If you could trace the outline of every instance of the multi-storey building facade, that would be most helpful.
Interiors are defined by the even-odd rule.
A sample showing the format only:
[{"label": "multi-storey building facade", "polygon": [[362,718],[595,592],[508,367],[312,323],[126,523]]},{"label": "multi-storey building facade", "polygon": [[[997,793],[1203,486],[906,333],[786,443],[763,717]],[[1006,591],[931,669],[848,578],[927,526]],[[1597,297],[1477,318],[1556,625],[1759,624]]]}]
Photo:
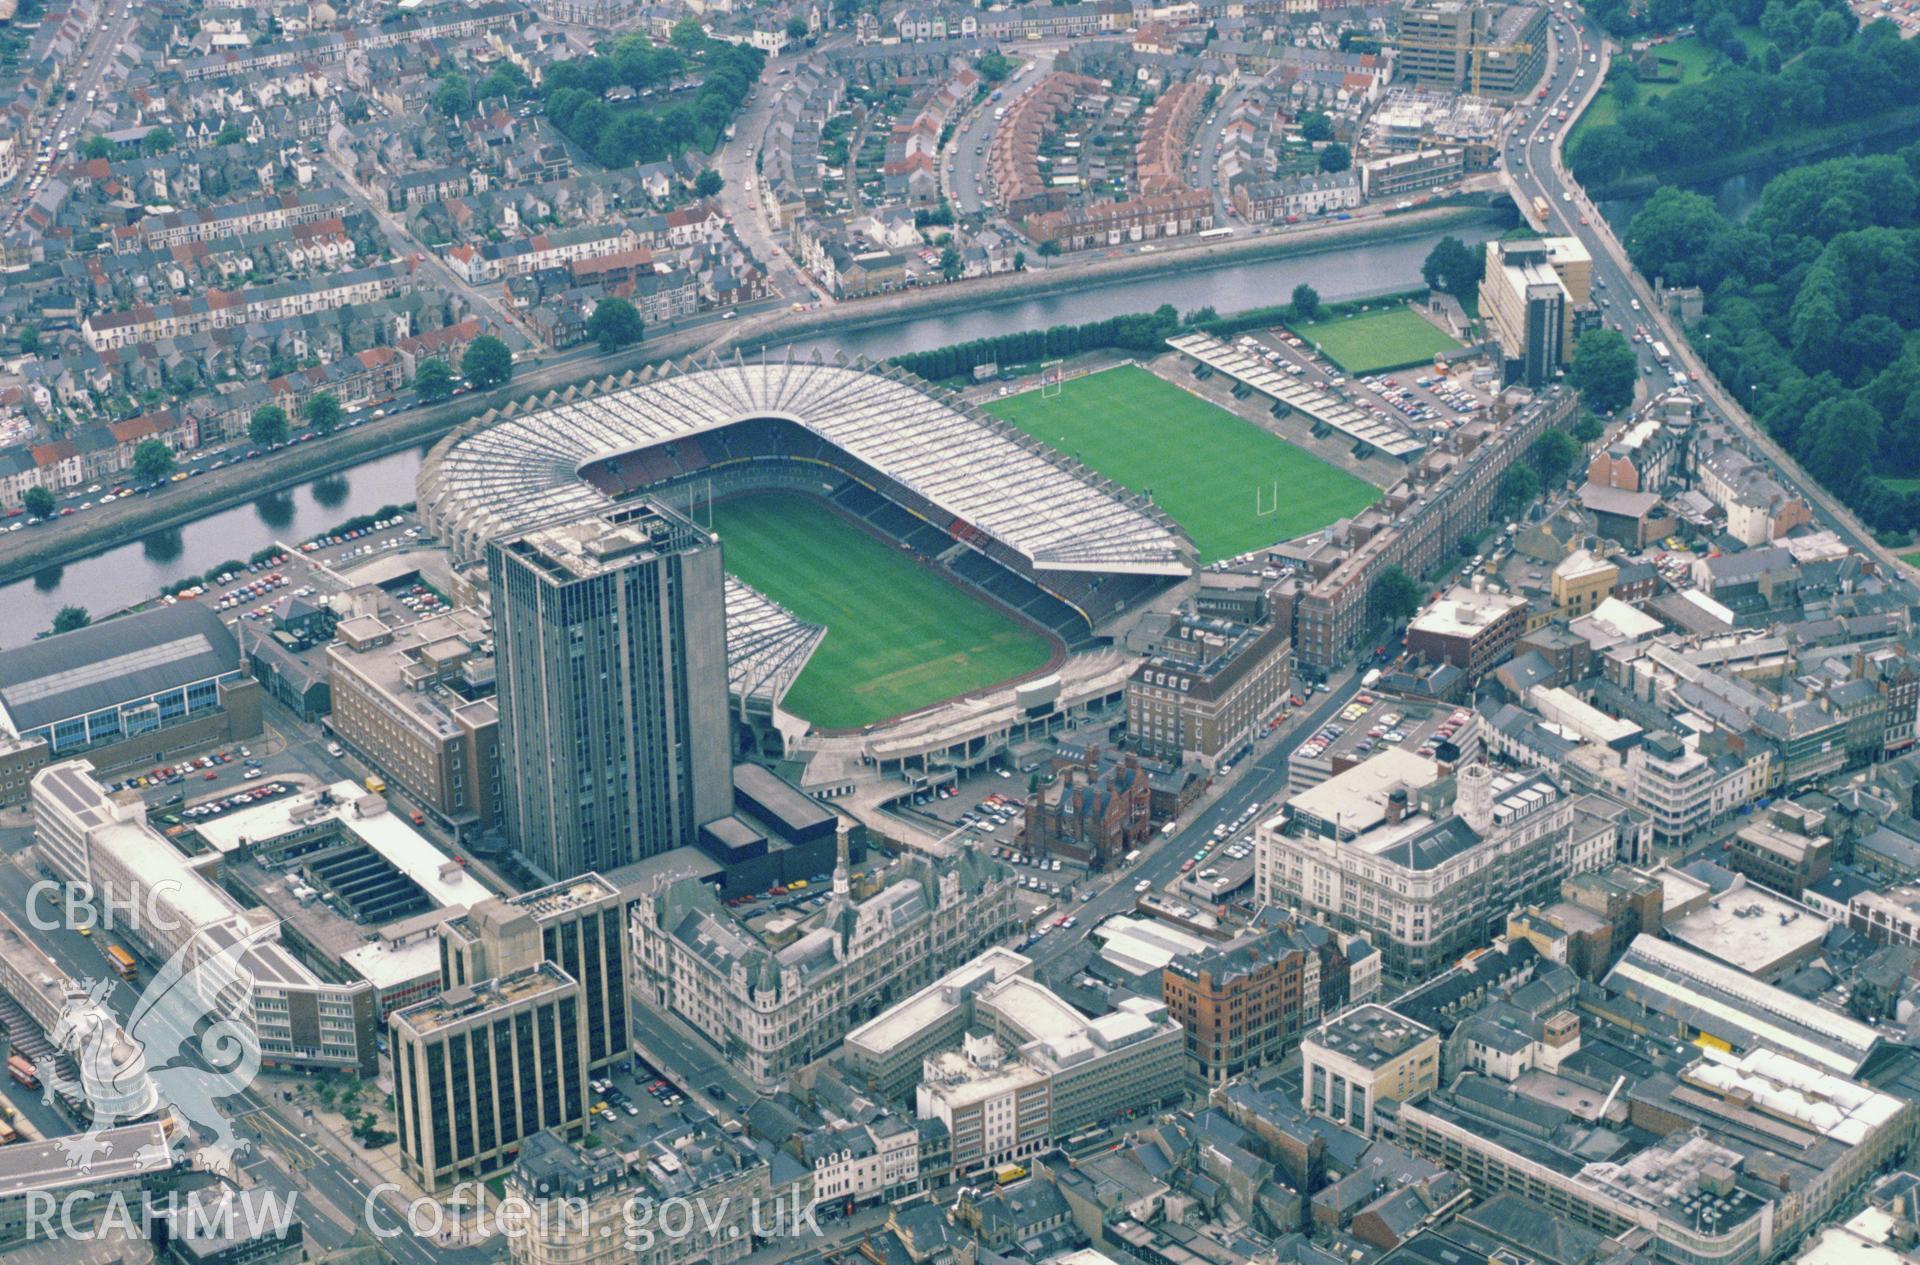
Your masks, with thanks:
[{"label": "multi-storey building facade", "polygon": [[723,908],[707,885],[690,879],[666,884],[634,905],[632,928],[635,999],[676,1014],[712,1039],[743,1077],[769,1089],[792,1072],[833,1049],[850,1029],[1007,936],[1015,928],[1014,883],[1002,868],[968,848],[951,860],[907,859],[881,889],[855,901],[841,864],[830,904],[793,930],[793,938],[776,952]]},{"label": "multi-storey building facade", "polygon": [[495,946],[509,939],[500,929],[521,918],[530,919],[539,936],[541,956],[579,983],[585,1019],[586,1055],[590,1070],[598,1072],[629,1060],[631,1049],[626,973],[629,959],[625,904],[618,889],[597,873],[589,873],[550,886],[474,906],[466,915],[442,924],[440,935],[442,989],[466,986],[500,972],[503,965]]},{"label": "multi-storey building facade", "polygon": [[147,820],[145,804],[135,790],[106,793],[85,759],[48,765],[33,778],[34,832],[46,864],[60,879],[88,885],[107,909],[126,911],[117,930],[146,957],[186,973],[206,1010],[252,1035],[264,1065],[309,1070],[346,1071],[365,1078],[377,1073],[377,998],[370,982],[336,983],[320,977],[281,943],[279,923],[243,908],[199,866],[193,865]]},{"label": "multi-storey building facade", "polygon": [[369,760],[391,781],[456,829],[486,829],[494,823],[499,792],[498,717],[493,692],[493,656],[484,649],[489,636],[484,621],[476,611],[463,609],[392,627],[370,614],[342,621],[327,651],[332,710],[329,722],[337,736]]},{"label": "multi-storey building facade", "polygon": [[1366,1136],[1374,1136],[1377,1108],[1382,1099],[1405,1104],[1439,1084],[1441,1042],[1437,1032],[1380,1005],[1366,1004],[1340,1014],[1309,1032],[1301,1041],[1303,1106],[1308,1112],[1343,1124]]},{"label": "multi-storey building facade", "polygon": [[919,1118],[940,1121],[952,1139],[951,1165],[953,1173],[968,1173],[1038,1154],[1052,1143],[1056,1135],[1050,1100],[1051,1081],[1044,1072],[1009,1055],[998,1038],[967,1036],[961,1049],[929,1057],[916,1096]]},{"label": "multi-storey building facade", "polygon": [[1126,687],[1129,744],[1143,755],[1176,763],[1192,758],[1211,768],[1254,737],[1291,686],[1291,631],[1284,623],[1243,624],[1182,614],[1135,670]]},{"label": "multi-storey building facade", "polygon": [[[1253,939],[1174,959],[1162,972],[1162,994],[1170,1013],[1184,1029],[1190,1073],[1208,1085],[1219,1084],[1261,1065],[1284,1057],[1296,1044],[1302,1032],[1347,1002],[1350,991],[1348,954],[1336,938],[1317,926],[1305,924],[1271,930]],[[1368,946],[1356,942],[1355,949],[1377,959]]]},{"label": "multi-storey building facade", "polygon": [[1397,980],[1416,980],[1484,945],[1503,928],[1506,913],[1517,904],[1553,902],[1564,878],[1611,862],[1616,844],[1604,831],[1590,837],[1576,829],[1575,802],[1544,772],[1497,772],[1481,764],[1460,768],[1452,801],[1434,762],[1392,747],[1357,766],[1287,800],[1281,814],[1256,830],[1255,900],[1293,908],[1337,931],[1366,934],[1383,955],[1383,971]]},{"label": "multi-storey building facade", "polygon": [[1518,595],[1456,587],[1420,612],[1409,625],[1405,639],[1407,651],[1424,655],[1434,662],[1448,662],[1475,680],[1505,659],[1526,628],[1529,603]]},{"label": "multi-storey building facade", "polygon": [[512,1162],[527,1139],[551,1129],[577,1134],[590,1118],[584,1013],[578,983],[550,963],[537,962],[394,1011],[389,1017],[400,1155],[403,1171],[430,1191],[488,1174]]},{"label": "multi-storey building facade", "polygon": [[725,580],[717,538],[653,502],[638,502],[618,510],[492,542],[487,547],[498,673],[501,766],[514,772],[503,782],[503,817],[511,843],[537,871],[557,877],[616,867],[695,841],[697,828],[731,810],[731,753],[725,623]]},{"label": "multi-storey building facade", "polygon": [[1484,523],[1501,476],[1549,426],[1560,424],[1572,415],[1578,397],[1570,391],[1554,389],[1489,430],[1470,427],[1453,433],[1433,455],[1445,464],[1433,478],[1412,480],[1389,491],[1386,502],[1393,517],[1359,539],[1331,571],[1315,580],[1296,604],[1294,626],[1296,661],[1304,668],[1321,675],[1331,672],[1356,644],[1368,621],[1368,604],[1374,581],[1389,567],[1397,566],[1416,576],[1453,557],[1460,535]]},{"label": "multi-storey building facade", "polygon": [[[678,1265],[692,1261],[732,1265],[752,1252],[757,1238],[776,1227],[768,1161],[703,1117],[696,1121],[670,1120],[645,1130],[626,1129],[624,1121],[595,1127],[609,1136],[600,1145],[584,1150],[555,1132],[530,1136],[505,1182],[508,1195],[523,1200],[529,1215],[506,1236],[512,1265]],[[671,1214],[663,1224],[659,1209],[680,1205],[696,1210],[683,1232]]]}]

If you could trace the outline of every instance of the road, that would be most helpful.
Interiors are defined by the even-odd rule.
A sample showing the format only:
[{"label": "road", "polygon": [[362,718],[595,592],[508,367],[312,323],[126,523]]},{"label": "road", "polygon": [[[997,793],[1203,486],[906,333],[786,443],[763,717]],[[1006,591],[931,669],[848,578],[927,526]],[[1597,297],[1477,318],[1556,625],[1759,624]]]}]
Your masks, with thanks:
[{"label": "road", "polygon": [[[68,101],[63,94],[52,103],[44,119],[18,129],[21,137],[48,136],[55,145],[68,133],[76,144],[81,138],[80,126],[91,108],[86,100],[89,93],[102,89],[115,54],[123,44],[136,21],[133,0],[110,0],[96,12],[102,19],[65,75],[65,86],[73,89],[75,99]],[[35,178],[31,176],[33,156],[23,152],[17,190],[0,209],[4,211],[7,231],[17,226],[35,191]]]},{"label": "road", "polygon": [[764,77],[735,120],[735,139],[723,146],[713,165],[724,181],[716,200],[740,241],[754,257],[764,262],[783,299],[802,299],[835,302],[831,295],[800,270],[774,230],[765,197],[757,159],[777,103],[793,85],[791,79],[781,79],[776,90],[771,77]]},{"label": "road", "polygon": [[1259,80],[1245,81],[1235,78],[1222,92],[1214,108],[1200,123],[1188,160],[1186,183],[1192,187],[1210,189],[1214,200],[1214,224],[1221,227],[1236,226],[1241,222],[1227,198],[1227,191],[1219,169],[1223,150],[1224,131],[1233,111],[1242,101],[1260,90]]},{"label": "road", "polygon": [[[295,1214],[313,1238],[326,1247],[343,1245],[367,1222],[370,1208],[382,1227],[398,1224],[389,1207],[381,1214],[368,1177],[351,1159],[347,1144],[325,1135],[300,1117],[270,1082],[261,1082],[222,1103],[241,1134],[255,1141],[255,1148],[241,1164],[250,1183],[295,1199]],[[0,906],[25,925],[34,884],[44,880],[35,862],[23,854],[32,841],[30,828],[0,828]],[[36,943],[74,979],[109,978],[99,945],[107,930],[85,937],[76,929],[57,926],[36,932]],[[483,1265],[496,1257],[495,1251],[476,1248],[452,1248],[406,1233],[382,1242],[391,1257],[405,1265]],[[107,1000],[124,1021],[138,999],[137,987],[119,982]],[[43,896],[39,922],[59,921]]]},{"label": "road", "polygon": [[[1638,324],[1648,328],[1648,342],[1634,344],[1641,359],[1644,389],[1652,395],[1675,383],[1675,370],[1684,372],[1704,399],[1707,413],[1730,424],[1745,440],[1750,454],[1766,461],[1779,483],[1808,502],[1819,525],[1831,530],[1859,554],[1877,558],[1890,576],[1907,575],[1902,565],[1847,508],[1809,476],[1710,375],[1680,323],[1658,307],[1649,282],[1634,271],[1615,232],[1564,165],[1564,145],[1571,126],[1555,117],[1563,108],[1573,121],[1603,86],[1613,50],[1603,35],[1583,18],[1556,12],[1553,25],[1557,53],[1547,83],[1547,99],[1520,106],[1505,148],[1508,182],[1528,216],[1533,197],[1544,198],[1549,205],[1543,226],[1549,233],[1576,236],[1592,255],[1596,294],[1607,321],[1631,335]],[[1652,339],[1666,342],[1676,361],[1671,367],[1658,363],[1648,348]]]},{"label": "road", "polygon": [[1325,694],[1315,694],[1309,706],[1295,711],[1291,720],[1266,741],[1266,749],[1239,767],[1212,796],[1211,802],[1171,837],[1156,834],[1144,857],[1131,868],[1118,871],[1109,887],[1072,911],[1081,924],[1071,932],[1053,931],[1024,952],[1043,967],[1081,942],[1107,917],[1132,910],[1136,901],[1135,884],[1144,879],[1157,891],[1179,877],[1182,864],[1203,846],[1213,843],[1214,826],[1234,821],[1249,803],[1271,804],[1284,796],[1288,785],[1287,760],[1302,736],[1316,731],[1358,691],[1359,674],[1350,671],[1334,678]]},{"label": "road", "polygon": [[441,257],[416,238],[400,217],[388,211],[384,203],[357,181],[347,158],[328,145],[324,147],[324,157],[343,187],[377,222],[397,257],[418,257],[442,289],[464,296],[473,311],[482,314],[500,328],[523,328],[515,316],[491,295],[468,283],[454,273]]}]

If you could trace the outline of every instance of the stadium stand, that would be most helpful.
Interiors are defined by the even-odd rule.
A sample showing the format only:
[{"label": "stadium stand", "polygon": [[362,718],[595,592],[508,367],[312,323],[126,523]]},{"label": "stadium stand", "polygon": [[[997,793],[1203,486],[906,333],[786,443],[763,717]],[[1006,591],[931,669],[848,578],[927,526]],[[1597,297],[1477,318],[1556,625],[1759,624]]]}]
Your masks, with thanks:
[{"label": "stadium stand", "polygon": [[[1088,645],[1101,623],[1192,570],[1192,545],[1159,512],[1117,486],[1074,469],[1065,459],[1006,424],[960,404],[895,370],[764,362],[651,375],[634,385],[474,419],[434,447],[418,478],[421,518],[462,562],[476,560],[490,537],[593,512],[639,492],[689,504],[777,486],[816,494],[1076,648]],[[731,578],[728,591],[729,647],[736,697],[761,710],[778,701],[825,632]]]}]

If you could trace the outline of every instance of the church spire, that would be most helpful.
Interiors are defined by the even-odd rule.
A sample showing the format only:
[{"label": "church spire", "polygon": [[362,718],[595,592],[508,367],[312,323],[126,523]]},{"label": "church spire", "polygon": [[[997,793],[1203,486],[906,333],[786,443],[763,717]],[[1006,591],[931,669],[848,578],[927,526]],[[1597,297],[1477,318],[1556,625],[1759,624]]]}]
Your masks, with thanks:
[{"label": "church spire", "polygon": [[832,893],[836,900],[844,901],[850,894],[850,826],[842,817],[837,823],[836,836],[836,863],[833,875]]}]

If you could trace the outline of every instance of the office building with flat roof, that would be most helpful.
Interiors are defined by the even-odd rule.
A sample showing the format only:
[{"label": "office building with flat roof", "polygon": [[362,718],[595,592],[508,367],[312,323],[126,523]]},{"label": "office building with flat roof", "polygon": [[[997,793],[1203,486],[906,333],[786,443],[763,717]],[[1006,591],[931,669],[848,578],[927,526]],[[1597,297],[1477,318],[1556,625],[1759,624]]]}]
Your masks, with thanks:
[{"label": "office building with flat roof", "polygon": [[967,1036],[961,1048],[931,1056],[925,1061],[922,1080],[916,1091],[917,1115],[924,1120],[938,1120],[952,1139],[951,1164],[953,1173],[967,1173],[1032,1156],[1050,1147],[1056,1135],[1051,1112],[1049,1077],[1040,1069],[1009,1055],[1001,1041],[993,1036]]},{"label": "office building with flat roof", "polygon": [[1255,901],[1292,908],[1335,931],[1365,934],[1382,953],[1384,974],[1396,980],[1419,980],[1492,940],[1515,905],[1552,903],[1564,878],[1613,862],[1618,833],[1600,817],[1575,811],[1582,797],[1571,796],[1545,771],[1507,771],[1473,763],[1443,782],[1433,760],[1390,746],[1355,767],[1286,800],[1279,814],[1256,828]]},{"label": "office building with flat roof", "polygon": [[[1537,1075],[1511,1085],[1472,1070],[1394,1108],[1388,1133],[1399,1145],[1471,1177],[1478,1193],[1511,1192],[1549,1214],[1564,1215],[1600,1233],[1637,1245],[1641,1257],[1670,1265],[1755,1265],[1779,1257],[1851,1199],[1855,1191],[1912,1143],[1915,1109],[1911,1103],[1813,1063],[1767,1048],[1734,1055],[1712,1046],[1675,1045],[1669,1040],[1647,1042],[1648,1056],[1622,1060],[1610,1089]],[[1632,1044],[1635,1036],[1621,1030],[1614,1038]]]},{"label": "office building with flat roof", "polygon": [[441,984],[444,989],[467,985],[497,972],[500,964],[491,948],[500,925],[517,918],[529,919],[539,935],[541,956],[579,982],[582,991],[589,1067],[597,1072],[626,1061],[631,1055],[626,979],[628,956],[625,901],[619,889],[595,872],[544,888],[477,904],[464,916],[453,918],[441,927]]},{"label": "office building with flat roof", "polygon": [[995,945],[852,1030],[845,1039],[841,1061],[852,1079],[883,1099],[894,1101],[909,1097],[920,1078],[925,1057],[940,1050],[957,1044],[974,1023],[973,1001],[980,991],[1014,975],[1032,973],[1032,960],[1008,949]]},{"label": "office building with flat roof", "polygon": [[1504,383],[1520,383],[1536,389],[1551,383],[1564,363],[1571,302],[1565,285],[1552,266],[1548,252],[1534,240],[1522,242],[1493,241],[1486,244],[1486,266],[1479,292],[1480,308],[1502,353]]},{"label": "office building with flat roof", "polygon": [[[538,961],[493,978],[448,989],[437,996],[394,1012],[389,1018],[401,1165],[406,1174],[430,1190],[485,1176],[511,1163],[527,1139],[551,1129],[577,1135],[590,1118],[584,1011],[577,982],[548,962]],[[522,946],[522,957],[538,953],[536,936]]]},{"label": "office building with flat roof", "polygon": [[306,964],[281,942],[279,921],[258,910],[244,909],[217,880],[219,854],[189,858],[147,821],[145,805],[137,791],[105,792],[85,759],[51,765],[34,778],[35,837],[46,865],[61,879],[88,884],[108,908],[123,912],[116,930],[146,957],[190,972],[208,1014],[224,1017],[257,1039],[263,1065],[313,1070],[344,1070],[367,1079],[377,1074],[377,1000],[374,986],[365,980],[335,981]]},{"label": "office building with flat roof", "polygon": [[1471,679],[1477,679],[1505,659],[1526,628],[1529,608],[1527,600],[1516,594],[1492,592],[1457,586],[1421,610],[1410,623],[1405,638],[1407,651],[1424,655],[1433,662],[1447,662],[1462,670]]},{"label": "office building with flat roof", "polygon": [[497,663],[504,818],[510,843],[536,871],[553,879],[612,868],[697,840],[699,827],[732,811],[725,579],[717,538],[650,500],[492,541],[486,546]]},{"label": "office building with flat roof", "polygon": [[330,724],[335,734],[429,811],[459,831],[489,829],[495,822],[499,790],[498,721],[491,636],[479,612],[464,608],[395,626],[369,614],[341,621],[326,652],[332,703]]},{"label": "office building with flat roof", "polygon": [[1441,1042],[1438,1032],[1377,1004],[1365,1004],[1328,1019],[1301,1038],[1303,1093],[1302,1106],[1312,1114],[1343,1124],[1366,1136],[1373,1137],[1382,1100],[1403,1104],[1436,1088],[1439,1079]]}]

